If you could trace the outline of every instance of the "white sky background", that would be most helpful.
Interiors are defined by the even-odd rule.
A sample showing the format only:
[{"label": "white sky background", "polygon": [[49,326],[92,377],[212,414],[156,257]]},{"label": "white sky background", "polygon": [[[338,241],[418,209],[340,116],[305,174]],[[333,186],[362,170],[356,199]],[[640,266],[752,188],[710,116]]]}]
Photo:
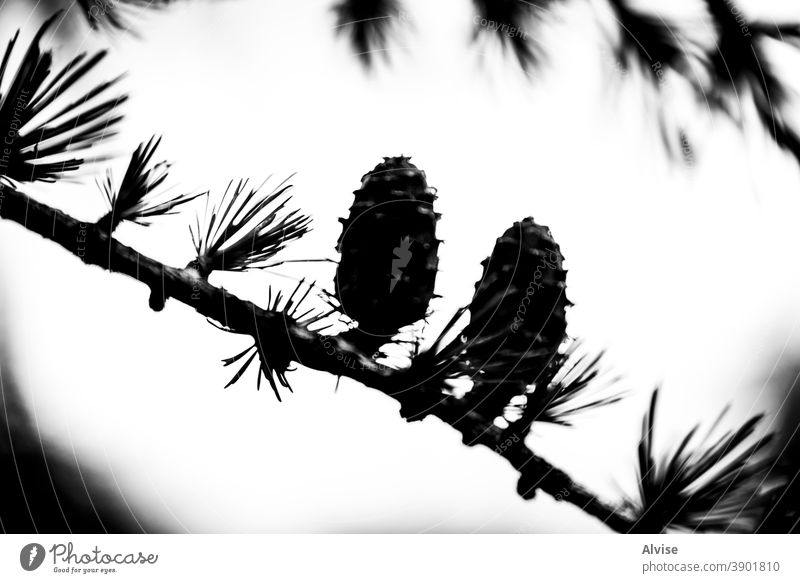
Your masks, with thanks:
[{"label": "white sky background", "polygon": [[[526,79],[511,60],[468,46],[474,12],[468,0],[406,1],[415,31],[399,36],[390,53],[392,64],[365,75],[347,42],[334,36],[331,0],[188,2],[142,19],[142,39],[91,33],[83,28],[57,54],[65,61],[79,50],[111,45],[103,78],[128,70],[127,120],[114,148],[124,154],[155,132],[165,135],[160,153],[176,162],[172,176],[181,186],[223,189],[230,178],[296,175],[294,201],[314,217],[314,232],[288,250],[284,258],[333,257],[340,226],[361,176],[387,155],[409,154],[439,192],[441,252],[436,324],[469,299],[483,259],[506,227],[528,214],[551,228],[568,262],[569,332],[596,349],[607,349],[606,363],[633,393],[627,403],[586,415],[571,429],[540,427],[529,442],[537,452],[610,500],[635,487],[633,461],[642,416],[653,385],[664,385],[658,440],[665,444],[698,421],[710,421],[729,400],[737,422],[760,410],[775,410],[780,399],[764,380],[800,350],[800,229],[800,182],[796,163],[772,146],[758,127],[744,139],[728,122],[676,99],[675,118],[687,120],[697,159],[693,169],[669,162],[661,148],[657,120],[642,79],[619,77],[602,54],[603,38],[589,3],[579,3],[540,38],[550,49],[552,66]],[[516,475],[500,457],[482,448],[465,448],[456,432],[433,418],[412,425],[400,420],[395,401],[345,379],[334,394],[335,378],[303,369],[289,375],[295,391],[279,405],[268,389],[256,393],[254,376],[223,392],[232,372],[218,361],[243,349],[248,341],[220,333],[189,309],[172,302],[158,315],[147,308],[147,289],[131,280],[85,266],[56,246],[7,223],[0,223],[0,292],[21,385],[42,434],[114,480],[138,516],[190,531],[604,532],[602,524],[544,496],[528,504],[515,495]],[[190,261],[189,214],[166,219],[153,228],[124,227],[119,236],[139,250],[177,266]],[[36,187],[35,196],[89,221],[105,212],[92,176],[78,184]],[[28,4],[9,0],[0,8],[0,40],[22,25],[26,43],[44,15],[30,13]],[[264,303],[269,282],[285,286],[287,280],[266,273],[220,277],[233,293]],[[309,263],[280,272],[331,282],[333,267]]]}]

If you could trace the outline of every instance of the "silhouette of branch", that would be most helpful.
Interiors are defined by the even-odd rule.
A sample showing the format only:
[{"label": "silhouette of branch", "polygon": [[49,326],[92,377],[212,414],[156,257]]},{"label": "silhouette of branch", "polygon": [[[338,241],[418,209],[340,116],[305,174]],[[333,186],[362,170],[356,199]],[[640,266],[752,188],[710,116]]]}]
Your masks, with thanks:
[{"label": "silhouette of branch", "polygon": [[[457,429],[467,446],[482,445],[491,448],[508,461],[521,474],[517,491],[525,498],[530,500],[538,489],[577,506],[618,532],[627,532],[634,525],[627,514],[599,500],[586,489],[573,481],[567,474],[532,452],[518,436],[511,436],[489,419],[474,411],[464,399],[442,394],[437,381],[428,386],[413,371],[376,367],[370,358],[342,337],[322,337],[296,321],[284,311],[265,310],[205,281],[194,269],[183,269],[165,265],[118,242],[100,224],[84,223],[0,183],[0,217],[17,223],[30,231],[58,244],[87,264],[130,277],[148,286],[150,290],[150,306],[158,311],[170,297],[234,332],[252,336],[258,345],[266,344],[273,362],[296,362],[309,368],[352,379],[382,392],[400,402],[400,414],[409,422],[433,415]],[[332,349],[344,358],[331,357]]]}]

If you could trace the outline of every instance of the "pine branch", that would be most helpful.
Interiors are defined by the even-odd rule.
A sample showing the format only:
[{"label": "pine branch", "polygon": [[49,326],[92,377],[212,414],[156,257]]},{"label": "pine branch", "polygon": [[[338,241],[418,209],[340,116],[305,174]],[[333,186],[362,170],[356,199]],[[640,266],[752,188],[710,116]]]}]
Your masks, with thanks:
[{"label": "pine branch", "polygon": [[[196,270],[167,266],[116,241],[100,225],[83,223],[0,183],[0,217],[17,223],[26,229],[58,244],[87,264],[136,279],[150,288],[150,306],[158,311],[169,297],[182,303],[233,332],[267,340],[272,362],[296,362],[309,368],[352,379],[382,392],[400,402],[400,414],[411,422],[432,414],[461,432],[465,445],[482,445],[491,448],[508,461],[521,474],[517,490],[525,498],[532,498],[536,490],[541,490],[557,499],[572,503],[618,532],[627,532],[633,525],[625,513],[600,501],[587,490],[574,482],[568,475],[532,452],[519,437],[510,435],[488,419],[473,411],[464,400],[441,394],[438,384],[427,386],[407,371],[375,366],[371,359],[341,337],[321,337],[283,311],[265,310],[201,279]],[[344,358],[330,357],[331,349]]]},{"label": "pine branch", "polygon": [[161,9],[173,3],[175,0],[77,0],[79,6],[90,26],[94,29],[104,28],[108,31],[121,30],[132,32],[130,21],[130,15],[145,9]]},{"label": "pine branch", "polygon": [[196,265],[200,274],[206,277],[213,271],[243,271],[257,267],[270,260],[284,248],[287,243],[300,238],[309,232],[311,219],[297,210],[287,211],[286,206],[291,199],[290,195],[284,196],[291,187],[288,178],[275,187],[269,195],[260,196],[260,187],[248,188],[248,180],[240,180],[236,185],[231,181],[221,199],[213,203],[208,197],[203,221],[198,217],[195,226],[191,228],[192,239],[197,254]]},{"label": "pine branch", "polygon": [[647,70],[652,70],[656,67],[684,70],[687,52],[692,52],[697,49],[692,39],[683,34],[683,29],[687,27],[687,22],[674,22],[658,14],[642,12],[631,6],[627,0],[608,0],[610,6],[619,28],[620,37],[616,51],[616,57],[627,69],[638,65]]},{"label": "pine branch", "polygon": [[699,425],[690,430],[671,453],[659,455],[654,447],[655,419],[658,391],[653,392],[650,408],[644,417],[642,435],[638,448],[639,468],[639,490],[637,498],[626,504],[637,518],[632,532],[639,533],[692,532],[753,532],[764,512],[767,500],[761,488],[773,463],[772,455],[765,455],[773,435],[755,436],[763,415],[753,416],[740,426],[712,439],[728,409],[726,408],[713,424],[706,437],[698,439]]},{"label": "pine branch", "polygon": [[333,10],[335,14],[337,24],[336,28],[337,34],[348,36],[350,42],[363,66],[369,68],[374,65],[375,57],[380,54],[388,59],[388,45],[397,20],[402,18],[401,3],[397,0],[342,0],[334,6]]},{"label": "pine branch", "polygon": [[[7,68],[19,36],[19,30],[8,44],[0,65],[0,87],[4,86],[6,73],[10,79],[4,93],[0,90],[0,131],[4,136],[4,145],[0,154],[0,168],[3,178],[10,182],[42,181],[53,182],[67,173],[76,171],[84,162],[83,156],[96,143],[115,134],[115,126],[123,119],[117,109],[127,98],[126,94],[109,95],[121,77],[79,91],[80,84],[97,66],[105,56],[105,50],[90,56],[82,52],[54,73],[52,50],[43,50],[40,46],[41,40],[61,14],[57,13],[42,25],[22,56],[21,62],[12,70]],[[65,101],[68,96],[74,97],[70,102]]]},{"label": "pine branch", "polygon": [[170,165],[166,160],[151,165],[152,158],[160,142],[160,138],[153,137],[146,143],[142,143],[134,152],[119,187],[115,187],[112,171],[108,170],[104,181],[99,181],[98,184],[108,204],[109,212],[97,222],[107,227],[112,233],[122,221],[128,221],[149,227],[153,218],[175,214],[177,207],[185,205],[204,193],[184,194],[170,194],[160,189],[167,178]]},{"label": "pine branch", "polygon": [[534,40],[528,38],[529,31],[536,21],[537,16],[544,12],[548,11],[552,0],[539,0],[534,2],[515,0],[472,0],[477,14],[474,19],[473,43],[477,43],[482,37],[492,37],[500,45],[504,52],[508,51],[515,56],[521,68],[525,70],[537,64],[540,56],[534,47]]}]

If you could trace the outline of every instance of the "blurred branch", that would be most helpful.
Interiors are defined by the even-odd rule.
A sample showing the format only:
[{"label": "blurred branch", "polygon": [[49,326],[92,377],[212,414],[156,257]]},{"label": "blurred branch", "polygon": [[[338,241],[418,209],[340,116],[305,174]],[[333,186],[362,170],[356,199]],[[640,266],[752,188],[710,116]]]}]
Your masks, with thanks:
[{"label": "blurred branch", "polygon": [[[258,344],[266,338],[271,359],[280,362],[296,362],[309,368],[352,379],[392,397],[400,403],[402,416],[412,422],[432,414],[461,432],[465,445],[485,445],[504,457],[520,474],[518,492],[525,498],[532,498],[537,489],[575,505],[616,531],[626,532],[633,526],[626,514],[599,500],[587,490],[573,481],[567,474],[532,452],[518,436],[510,435],[488,419],[475,412],[464,399],[442,394],[438,382],[429,387],[412,372],[375,366],[371,359],[341,337],[323,337],[295,321],[284,312],[263,309],[203,280],[195,270],[167,266],[118,242],[97,224],[83,223],[0,183],[0,217],[17,223],[26,229],[58,244],[87,264],[130,277],[148,286],[150,290],[150,307],[159,311],[169,298],[179,301],[234,332],[252,336]],[[332,357],[331,349],[344,358]]]}]

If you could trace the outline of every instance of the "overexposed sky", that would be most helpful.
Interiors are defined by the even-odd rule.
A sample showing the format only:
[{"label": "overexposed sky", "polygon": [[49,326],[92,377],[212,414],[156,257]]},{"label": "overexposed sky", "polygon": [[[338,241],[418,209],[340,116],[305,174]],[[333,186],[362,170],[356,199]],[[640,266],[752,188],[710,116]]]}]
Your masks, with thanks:
[{"label": "overexposed sky", "polygon": [[[340,224],[362,176],[385,156],[409,154],[439,192],[441,256],[433,328],[469,299],[483,259],[506,227],[530,214],[551,228],[567,260],[570,332],[593,349],[607,349],[606,363],[632,392],[628,402],[582,417],[573,429],[543,427],[529,442],[540,454],[610,500],[633,488],[635,446],[650,388],[662,384],[662,444],[698,421],[712,420],[725,403],[733,401],[732,420],[775,408],[776,397],[764,379],[800,350],[800,229],[800,179],[797,163],[775,149],[757,127],[745,139],[729,122],[692,104],[677,88],[672,100],[675,123],[686,124],[696,149],[694,167],[669,162],[661,147],[653,96],[638,75],[614,71],[592,11],[600,2],[577,3],[539,37],[554,57],[544,69],[525,77],[510,59],[468,45],[474,13],[467,0],[406,1],[410,25],[387,52],[392,63],[365,74],[345,40],[336,38],[330,1],[200,0],[145,15],[140,38],[91,32],[76,19],[76,37],[56,37],[62,63],[81,50],[110,46],[102,78],[128,70],[126,121],[114,148],[124,154],[154,133],[164,134],[161,153],[175,163],[173,177],[181,186],[222,191],[230,178],[282,179],[295,171],[295,203],[312,215],[314,231],[287,251],[284,258],[333,257]],[[244,348],[246,340],[222,334],[184,306],[171,303],[158,315],[147,308],[147,289],[131,280],[85,266],[58,247],[3,221],[0,225],[0,289],[18,376],[41,433],[112,479],[136,513],[171,527],[191,531],[313,531],[502,532],[605,531],[600,523],[546,497],[528,504],[515,496],[516,475],[500,457],[482,448],[465,448],[456,432],[433,418],[411,425],[400,420],[394,400],[344,379],[335,393],[335,378],[301,368],[289,377],[296,392],[279,405],[267,389],[256,393],[254,377],[222,391],[233,372],[219,362]],[[118,234],[127,244],[173,265],[190,261],[189,213],[148,228],[124,227]],[[77,184],[35,187],[35,196],[88,221],[105,212],[92,175]],[[267,285],[292,285],[277,273],[221,276],[217,281],[243,297],[264,303]],[[20,25],[29,39],[44,14],[31,14],[28,3],[7,0],[0,10],[0,42]],[[281,270],[281,275],[312,277],[330,288],[333,267],[310,263]]]}]

